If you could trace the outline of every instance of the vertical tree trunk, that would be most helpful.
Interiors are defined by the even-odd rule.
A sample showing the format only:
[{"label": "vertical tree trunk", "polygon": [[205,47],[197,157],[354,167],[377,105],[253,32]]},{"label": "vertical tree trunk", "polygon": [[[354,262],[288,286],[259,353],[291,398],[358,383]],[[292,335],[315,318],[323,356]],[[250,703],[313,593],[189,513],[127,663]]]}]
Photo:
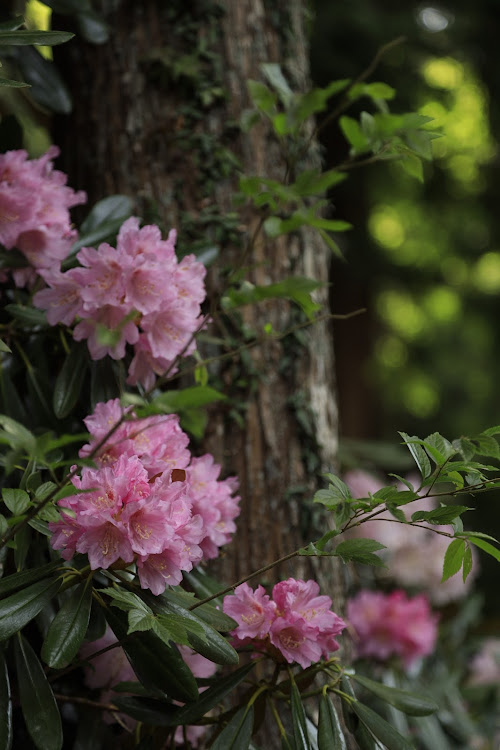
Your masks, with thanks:
[{"label": "vertical tree trunk", "polygon": [[[254,210],[245,210],[243,225],[235,221],[232,198],[237,187],[235,157],[243,172],[283,180],[286,165],[266,125],[260,125],[245,135],[237,127],[242,111],[249,106],[247,79],[261,79],[260,63],[279,62],[295,91],[308,86],[308,53],[304,30],[304,0],[226,0],[219,5],[209,0],[165,3],[154,1],[112,3],[103,1],[102,6],[111,30],[109,43],[96,47],[77,39],[57,51],[75,98],[72,117],[59,124],[57,142],[61,145],[71,185],[88,190],[90,203],[111,193],[125,193],[136,199],[138,213],[148,220],[157,219],[166,227],[177,226],[184,251],[190,252],[189,242],[220,245],[218,268],[248,266],[252,283],[267,285],[294,273],[328,282],[329,251],[318,237],[307,230],[269,242],[258,229],[260,218]],[[221,367],[218,374],[227,381],[230,392],[246,404],[242,428],[223,411],[212,413],[204,446],[224,465],[224,472],[238,474],[243,505],[235,541],[228,549],[217,573],[230,582],[314,539],[311,507],[304,502],[311,497],[319,474],[334,465],[337,441],[331,327],[326,323],[317,323],[300,340],[292,334],[280,342],[272,340],[251,351],[247,373],[233,367],[248,384],[236,393],[231,368]],[[272,302],[242,310],[244,326],[260,334],[268,321],[277,332],[290,328],[298,318],[291,305]],[[322,561],[320,577],[341,612],[341,588],[329,562]],[[210,281],[212,295],[222,292],[223,275],[213,270]],[[297,572],[296,564],[279,569],[280,578]],[[317,295],[326,310],[328,298],[326,286]],[[318,159],[313,151],[309,166]],[[244,255],[251,237],[256,239]]]}]

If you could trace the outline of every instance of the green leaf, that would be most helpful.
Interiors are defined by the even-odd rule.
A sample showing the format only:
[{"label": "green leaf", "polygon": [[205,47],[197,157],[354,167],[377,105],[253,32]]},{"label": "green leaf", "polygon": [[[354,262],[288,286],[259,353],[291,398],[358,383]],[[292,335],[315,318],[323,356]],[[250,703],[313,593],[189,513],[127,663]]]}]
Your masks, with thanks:
[{"label": "green leaf", "polygon": [[155,691],[160,691],[172,698],[184,702],[197,700],[198,690],[197,684],[190,670],[175,646],[166,644],[151,631],[144,632],[127,638],[127,619],[121,612],[117,612],[108,608],[105,613],[106,619],[116,636],[121,642],[127,657],[140,681],[145,687]]},{"label": "green leaf", "polygon": [[285,107],[290,103],[293,93],[281,70],[281,66],[277,63],[264,63],[259,67],[268,81],[278,94]]},{"label": "green leaf", "polygon": [[487,542],[483,539],[474,534],[467,533],[467,537],[471,543],[478,547],[491,556],[500,562],[500,551]]},{"label": "green leaf", "polygon": [[413,441],[419,441],[419,438],[409,436],[406,432],[399,432],[400,436],[402,437],[417,465],[421,474],[424,479],[431,475],[431,465],[426,453],[420,445]]},{"label": "green leaf", "polygon": [[318,743],[318,750],[347,750],[347,746],[340,722],[332,702],[327,694],[323,694],[321,700],[319,710],[318,733],[317,737]]},{"label": "green leaf", "polygon": [[391,687],[374,681],[362,675],[354,674],[350,677],[368,690],[399,710],[411,716],[425,716],[434,713],[439,710],[439,706],[432,700],[423,695],[412,692]]},{"label": "green leaf", "polygon": [[423,183],[424,181],[424,176],[423,165],[421,159],[417,156],[413,154],[409,153],[398,161],[406,173]]},{"label": "green leaf", "polygon": [[61,750],[63,742],[62,728],[60,714],[50,685],[42,667],[35,653],[26,639],[25,640],[20,634],[15,644],[15,654],[17,670],[19,695],[23,714],[28,731],[36,747],[40,750]]},{"label": "green leaf", "polygon": [[[190,387],[176,391],[168,391],[156,397],[144,411],[145,413],[158,411],[170,413],[178,413],[186,409],[193,409],[202,408],[210,404],[226,399],[227,396],[214,388],[202,385]],[[138,413],[142,414],[143,410],[139,409]]]},{"label": "green leaf", "polygon": [[53,404],[54,412],[57,418],[61,419],[67,416],[72,410],[80,396],[87,372],[88,351],[86,346],[76,342],[71,348],[58,375],[54,388],[53,399]]},{"label": "green leaf", "polygon": [[373,734],[378,739],[383,743],[388,750],[415,750],[415,746],[411,743],[397,731],[384,719],[371,709],[358,701],[354,701],[351,705],[352,710],[354,711],[360,720]]},{"label": "green leaf", "polygon": [[188,725],[196,722],[204,716],[209,711],[217,705],[243,681],[256,664],[250,663],[224,677],[217,679],[215,683],[201,694],[196,702],[179,709],[175,716],[174,725]]},{"label": "green leaf", "polygon": [[151,610],[139,596],[134,593],[118,587],[117,588],[110,587],[103,589],[98,589],[98,592],[109,596],[112,600],[113,605],[124,611],[128,611],[134,609],[142,611],[145,614],[152,614]]},{"label": "green leaf", "polygon": [[3,750],[11,750],[13,742],[12,709],[12,704],[9,677],[4,652],[0,649],[0,747]]},{"label": "green leaf", "polygon": [[253,704],[239,709],[234,715],[229,722],[218,735],[211,746],[211,750],[248,750],[250,743],[253,729],[254,715]]},{"label": "green leaf", "polygon": [[441,458],[440,463],[454,455],[457,451],[449,441],[438,433],[435,432],[425,438],[425,446],[432,446],[439,454]]},{"label": "green leaf", "polygon": [[176,615],[184,625],[188,633],[189,642],[193,649],[211,661],[223,665],[234,665],[239,663],[239,655],[223,636],[199,617],[197,612],[192,612],[173,601],[166,601],[162,598],[152,596],[145,593],[144,598],[154,612],[165,615]]},{"label": "green leaf", "polygon": [[347,174],[334,170],[330,170],[322,173],[317,169],[312,169],[301,172],[296,181],[292,187],[298,195],[303,196],[320,195],[330,188],[339,184],[347,178]]},{"label": "green leaf", "polygon": [[465,549],[463,561],[463,579],[464,583],[472,570],[473,564],[472,553],[470,545],[468,544]]},{"label": "green leaf", "polygon": [[113,702],[119,709],[138,721],[142,722],[149,725],[166,727],[174,725],[178,709],[173,708],[171,703],[155,699],[138,696],[137,697],[125,696],[127,697],[113,698]]},{"label": "green leaf", "polygon": [[477,452],[479,455],[497,458],[500,458],[500,449],[499,445],[497,441],[494,437],[483,435],[485,436],[480,436],[473,438],[474,442],[477,443]]},{"label": "green leaf", "polygon": [[42,57],[36,49],[30,47],[17,50],[16,59],[25,81],[32,86],[30,95],[36,103],[50,111],[59,114],[70,114],[73,105],[71,95],[57,67],[52,61]]},{"label": "green leaf", "polygon": [[481,433],[481,435],[492,436],[500,434],[500,425],[497,425],[492,427],[488,428]]},{"label": "green leaf", "polygon": [[412,514],[411,521],[420,521],[424,520],[429,523],[436,525],[444,525],[452,523],[455,519],[468,510],[472,510],[468,506],[452,505],[446,506],[444,505],[431,511],[418,511]]},{"label": "green leaf", "polygon": [[344,135],[352,147],[353,151],[356,153],[361,153],[369,149],[369,145],[368,140],[362,131],[358,122],[352,118],[347,116],[342,116],[339,121],[339,125]]},{"label": "green leaf", "polygon": [[253,80],[249,80],[247,83],[251,99],[256,107],[263,112],[268,115],[274,114],[276,110],[277,95],[261,82]]},{"label": "green leaf", "polygon": [[106,197],[95,204],[86,218],[81,224],[80,231],[82,235],[88,235],[104,225],[108,225],[111,222],[123,222],[132,215],[133,207],[133,202],[128,196],[117,194]]},{"label": "green leaf", "polygon": [[50,667],[60,669],[69,665],[76,655],[84,639],[88,627],[92,597],[92,586],[90,580],[74,587],[70,594],[50,624],[41,652],[42,658]]},{"label": "green leaf", "polygon": [[30,31],[26,30],[10,31],[0,30],[0,45],[13,45],[17,46],[34,45],[53,46],[58,45],[67,41],[74,37],[74,34],[68,32],[50,31]]},{"label": "green leaf", "polygon": [[40,581],[2,600],[2,604],[0,612],[0,642],[20,630],[38,614],[58,592],[62,581],[58,578]]},{"label": "green leaf", "polygon": [[[195,611],[198,618],[199,618],[216,630],[222,632],[227,632],[236,628],[237,623],[213,603],[215,602],[206,603],[200,606],[197,606]],[[198,599],[192,594],[181,590],[167,589],[161,597],[186,609],[197,603]],[[216,582],[217,587],[217,591],[221,589],[221,585]],[[207,593],[203,596],[209,596],[211,593]]]},{"label": "green leaf", "polygon": [[340,557],[346,562],[350,561],[358,563],[372,565],[380,567],[385,567],[383,560],[376,555],[371,553],[386,548],[383,544],[374,540],[360,538],[345,541],[338,544],[335,548],[335,554]]},{"label": "green leaf", "polygon": [[0,78],[0,87],[15,87],[13,88],[29,87],[29,84],[25,83],[25,82],[9,79],[4,78]]},{"label": "green leaf", "polygon": [[[63,560],[58,560],[32,569],[15,573],[5,577],[0,580],[0,597],[4,597],[7,594],[18,589],[24,588],[28,585],[36,582],[48,577],[57,569],[62,567]],[[3,605],[2,603],[0,610]]]},{"label": "green leaf", "polygon": [[5,442],[15,449],[24,449],[27,453],[32,454],[35,452],[36,440],[35,436],[26,428],[23,425],[6,415],[0,415],[0,426],[4,429],[0,433],[0,438],[3,438],[2,442]]},{"label": "green leaf", "polygon": [[367,96],[375,100],[388,100],[393,99],[396,93],[395,89],[383,82],[375,82],[371,83],[359,83],[352,86],[347,93],[349,99],[353,101],[363,96]]},{"label": "green leaf", "polygon": [[14,516],[22,515],[27,510],[31,503],[28,493],[20,489],[2,488],[2,498],[4,503]]},{"label": "green leaf", "polygon": [[290,695],[293,733],[293,737],[295,745],[295,750],[311,750],[307,729],[306,714],[302,702],[301,695],[294,681],[292,682]]},{"label": "green leaf", "polygon": [[0,31],[14,31],[20,28],[24,23],[24,18],[21,14],[0,23]]},{"label": "green leaf", "polygon": [[301,95],[295,95],[293,111],[293,115],[295,122],[299,125],[312,115],[323,111],[327,105],[328,99],[347,87],[351,79],[344,79],[331,82],[326,88],[315,88]]}]

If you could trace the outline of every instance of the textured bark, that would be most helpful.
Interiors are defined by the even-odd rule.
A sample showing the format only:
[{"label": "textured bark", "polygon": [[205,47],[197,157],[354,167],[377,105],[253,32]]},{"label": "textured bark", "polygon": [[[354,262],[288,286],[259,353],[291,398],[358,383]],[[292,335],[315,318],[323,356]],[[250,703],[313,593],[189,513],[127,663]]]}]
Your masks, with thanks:
[{"label": "textured bark", "polygon": [[[235,176],[218,181],[210,197],[199,186],[204,167],[203,157],[180,147],[184,123],[182,87],[152,84],[149,60],[153,49],[177,50],[178,40],[164,3],[149,1],[103,4],[112,33],[108,44],[96,47],[77,40],[59,50],[75,99],[75,108],[70,120],[61,124],[58,136],[72,186],[88,190],[90,203],[108,194],[125,193],[136,199],[138,214],[147,215],[152,205],[165,226],[179,225],[183,211],[195,216],[214,203],[222,211],[229,211],[236,184]],[[307,331],[305,346],[288,337],[284,342],[270,341],[250,352],[255,372],[252,388],[240,395],[248,401],[244,430],[228,419],[225,412],[213,412],[204,447],[224,465],[224,473],[236,473],[240,479],[242,508],[236,540],[227,550],[217,569],[224,581],[232,581],[289,552],[315,537],[303,501],[312,495],[319,471],[333,468],[337,443],[331,325],[319,322]],[[243,109],[249,105],[246,80],[262,78],[259,67],[262,62],[280,62],[294,89],[303,90],[308,84],[307,44],[304,35],[304,3],[299,0],[225,0],[214,39],[214,23],[205,20],[207,3],[193,2],[189,8],[198,27],[198,40],[203,39],[220,55],[222,81],[228,97],[205,110],[189,137],[208,132],[214,141],[229,146],[239,158],[243,172],[282,180],[286,170],[277,143],[264,124],[243,135],[227,123],[238,122]],[[250,267],[250,279],[257,284],[273,283],[295,273],[328,282],[329,251],[314,233],[302,232],[270,242],[257,229],[260,216],[248,208],[241,228],[245,242],[256,234],[256,240],[244,263]],[[295,314],[289,304],[272,302],[243,309],[244,323],[259,333],[267,321],[278,331],[294,325]],[[327,560],[315,566],[322,585],[334,598],[337,611],[342,611],[342,586]],[[241,263],[242,248],[225,244],[221,250],[221,263],[232,267]],[[307,433],[298,421],[294,400],[311,419],[312,429]],[[280,576],[308,574],[294,563],[277,571]],[[320,459],[311,472],[306,451],[315,451]],[[211,272],[212,293],[220,292],[221,278]],[[327,309],[328,295],[325,286],[316,296]],[[231,372],[221,367],[220,374],[230,380]],[[309,166],[318,160],[312,149]]]}]

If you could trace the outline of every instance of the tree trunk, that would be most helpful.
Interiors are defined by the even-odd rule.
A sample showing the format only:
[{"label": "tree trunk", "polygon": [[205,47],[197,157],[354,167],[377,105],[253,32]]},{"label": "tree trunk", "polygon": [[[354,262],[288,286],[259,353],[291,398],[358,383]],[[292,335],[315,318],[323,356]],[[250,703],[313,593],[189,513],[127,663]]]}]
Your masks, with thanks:
[{"label": "tree trunk", "polygon": [[[286,168],[276,141],[264,124],[243,135],[237,126],[242,112],[250,104],[246,80],[262,78],[259,67],[262,62],[280,62],[294,91],[308,87],[308,53],[304,30],[305,3],[301,0],[226,0],[221,4],[205,0],[189,2],[128,1],[119,4],[103,1],[102,8],[110,27],[110,42],[97,47],[76,39],[56,50],[75,100],[73,114],[58,125],[57,142],[61,145],[71,186],[88,190],[90,204],[112,193],[124,193],[136,199],[137,211],[147,221],[155,220],[165,228],[177,226],[181,248],[190,253],[190,245],[219,245],[217,268],[249,267],[248,279],[257,284],[273,283],[291,275],[305,275],[327,283],[330,252],[318,236],[306,231],[269,241],[258,229],[260,218],[255,210],[245,209],[243,220],[235,218],[232,199],[237,186],[235,158],[243,172],[283,180]],[[213,453],[227,473],[239,475],[242,502],[237,534],[218,566],[218,576],[229,583],[318,537],[325,528],[315,529],[309,502],[321,472],[333,468],[337,442],[331,326],[325,322],[310,327],[304,335],[269,341],[251,350],[243,368],[236,360],[214,373],[227,383],[229,395],[246,405],[238,423],[223,409],[212,413],[203,448]],[[298,314],[288,303],[270,302],[242,309],[243,327],[259,334],[269,321],[277,332],[295,325]],[[333,596],[335,610],[342,613],[342,587],[330,561],[322,560],[316,573],[324,590]],[[310,575],[304,564],[299,571],[295,561],[267,578]],[[225,274],[214,270],[210,273],[210,294],[222,294]],[[328,298],[326,287],[316,295],[327,311]],[[222,323],[215,320],[215,335],[221,335]],[[313,148],[307,167],[318,160]]]}]

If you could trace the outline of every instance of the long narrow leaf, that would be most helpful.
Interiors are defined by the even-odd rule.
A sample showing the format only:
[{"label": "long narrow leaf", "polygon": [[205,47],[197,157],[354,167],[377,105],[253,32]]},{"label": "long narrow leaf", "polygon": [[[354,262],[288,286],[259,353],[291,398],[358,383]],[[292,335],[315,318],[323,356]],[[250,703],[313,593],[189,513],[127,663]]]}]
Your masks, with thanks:
[{"label": "long narrow leaf", "polygon": [[71,662],[76,655],[85,636],[88,627],[92,597],[92,586],[87,583],[83,583],[74,588],[70,595],[54,618],[50,626],[41,651],[42,658],[51,668],[64,668]]},{"label": "long narrow leaf", "polygon": [[211,746],[211,750],[248,750],[253,730],[254,714],[253,706],[249,706],[239,709],[215,740]]},{"label": "long narrow leaf", "polygon": [[41,581],[2,600],[0,614],[0,641],[4,640],[20,630],[38,614],[57,593],[61,584],[60,579],[51,579],[46,581]]},{"label": "long narrow leaf", "polygon": [[11,750],[13,739],[12,712],[12,704],[9,677],[4,652],[0,650],[0,747],[3,750]]},{"label": "long narrow leaf", "polygon": [[340,722],[332,702],[327,695],[323,695],[320,703],[318,729],[318,750],[346,750],[347,746]]}]

